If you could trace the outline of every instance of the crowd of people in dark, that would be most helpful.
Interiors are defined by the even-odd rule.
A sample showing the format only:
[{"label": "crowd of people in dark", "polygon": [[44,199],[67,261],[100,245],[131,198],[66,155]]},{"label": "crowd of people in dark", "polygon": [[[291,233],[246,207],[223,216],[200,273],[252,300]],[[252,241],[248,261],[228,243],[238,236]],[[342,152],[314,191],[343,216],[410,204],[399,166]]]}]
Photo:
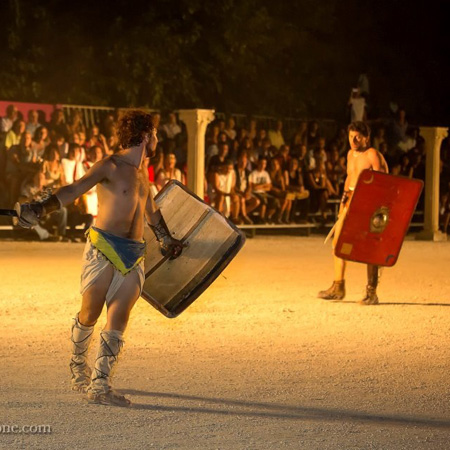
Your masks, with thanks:
[{"label": "crowd of people in dark", "polygon": [[[233,116],[225,118],[219,116],[207,129],[205,145],[205,200],[237,224],[282,224],[315,222],[319,225],[326,225],[332,212],[332,200],[339,201],[346,175],[347,154],[349,147],[346,126],[337,127],[332,131],[322,129],[319,121],[300,121],[286,131],[282,120],[274,120],[270,123],[252,118],[238,124]],[[120,149],[116,130],[119,111],[106,112],[98,124],[87,126],[80,111],[74,108],[68,112],[56,108],[49,121],[40,111],[30,110],[24,118],[14,105],[10,105],[0,121],[0,200],[3,207],[11,207],[16,201],[23,202],[47,195],[49,189],[54,190],[83,176],[92,165]],[[405,110],[399,108],[395,119],[371,122],[372,133],[371,145],[383,154],[392,174],[425,180],[425,143],[417,128],[408,123]],[[149,163],[149,180],[155,195],[168,181],[173,179],[185,184],[187,175],[187,136],[184,124],[178,121],[177,115],[172,112],[162,117],[157,113],[153,114],[159,141],[156,156]],[[35,230],[40,239],[75,240],[75,227],[82,225],[87,229],[95,220],[97,213],[97,196],[94,188],[77,202],[52,215]],[[450,144],[447,138],[442,144],[441,157],[440,202],[443,231],[447,231],[449,220]]]}]

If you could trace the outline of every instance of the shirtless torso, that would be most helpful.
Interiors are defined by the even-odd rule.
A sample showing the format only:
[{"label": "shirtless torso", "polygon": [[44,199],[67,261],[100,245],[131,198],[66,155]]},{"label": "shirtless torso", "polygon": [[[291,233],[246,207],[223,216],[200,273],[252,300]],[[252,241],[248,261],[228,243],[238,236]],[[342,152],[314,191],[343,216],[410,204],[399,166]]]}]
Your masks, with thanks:
[{"label": "shirtless torso", "polygon": [[366,169],[371,169],[383,172],[388,173],[388,166],[382,154],[372,147],[365,150],[349,150],[347,158],[347,178],[345,184],[345,190],[353,190],[361,172]]},{"label": "shirtless torso", "polygon": [[350,149],[347,156],[347,176],[344,187],[344,191],[353,190],[357,182],[359,176],[362,171],[366,169],[370,169],[383,172],[388,173],[388,166],[382,154],[374,148],[369,147],[369,136],[365,136],[358,131],[351,130],[349,133],[349,137]]},{"label": "shirtless torso", "polygon": [[150,223],[150,217],[157,209],[150,192],[150,187],[148,177],[148,161],[145,152],[133,148],[119,152],[100,161],[93,166],[84,177],[74,183],[59,190],[56,194],[62,204],[67,204],[97,184],[98,206],[98,214],[96,222],[96,227],[120,237],[136,240],[142,240],[144,232],[144,214]]}]

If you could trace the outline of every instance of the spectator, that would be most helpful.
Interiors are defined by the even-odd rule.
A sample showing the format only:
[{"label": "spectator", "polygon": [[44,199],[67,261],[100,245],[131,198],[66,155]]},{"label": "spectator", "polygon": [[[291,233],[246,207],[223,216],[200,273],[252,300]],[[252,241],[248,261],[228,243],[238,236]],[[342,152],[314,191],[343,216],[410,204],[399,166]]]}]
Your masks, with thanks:
[{"label": "spectator", "polygon": [[241,217],[245,224],[253,224],[253,222],[248,215],[259,206],[260,202],[252,193],[249,181],[250,170],[248,170],[248,159],[247,152],[243,151],[239,155],[235,171],[236,172],[235,176],[236,180],[235,187],[235,193],[239,196]]},{"label": "spectator", "polygon": [[321,220],[324,226],[327,219],[327,203],[329,195],[328,182],[325,166],[324,162],[320,158],[316,156],[316,165],[314,169],[309,172],[309,186],[311,194],[311,200],[313,204],[313,208],[315,211],[319,210],[321,216]]},{"label": "spectator", "polygon": [[[340,191],[346,176],[346,170],[345,166],[343,167],[341,163],[338,149],[336,145],[333,145],[331,150],[330,155],[325,164],[326,167],[327,177],[332,188],[330,190],[330,195],[339,196]],[[345,161],[345,158],[342,159]]]},{"label": "spectator", "polygon": [[[309,199],[310,195],[309,191],[304,188],[304,175],[298,159],[293,157],[289,162],[288,170],[285,173],[286,185],[288,192],[288,197],[292,202],[290,215],[289,216],[289,222],[290,222],[296,219],[296,213],[299,212],[299,223],[306,223],[308,218],[310,202]],[[306,145],[302,146],[306,149]]]},{"label": "spectator", "polygon": [[337,145],[339,152],[340,155],[347,155],[347,152],[349,147],[348,134],[346,128],[344,128],[340,127],[338,131],[336,136],[333,142]]},{"label": "spectator", "polygon": [[408,156],[408,155],[405,154],[401,157],[400,162],[400,168],[399,175],[404,176],[410,178],[412,177],[412,168],[410,164],[410,160]]},{"label": "spectator", "polygon": [[326,149],[326,141],[325,137],[320,137],[318,141],[317,154],[319,155],[322,160],[322,161],[326,163],[328,156]]},{"label": "spectator", "polygon": [[88,129],[87,138],[85,145],[85,148],[88,149],[91,147],[100,147],[104,155],[112,154],[109,149],[104,135],[100,134],[98,125],[94,125]]},{"label": "spectator", "polygon": [[[263,142],[268,136],[266,131],[264,128],[260,128],[257,132],[257,135],[254,140],[254,147],[258,149],[262,148]],[[270,143],[270,138],[269,141]]]},{"label": "spectator", "polygon": [[173,140],[175,140],[177,136],[182,132],[181,128],[178,124],[177,122],[177,118],[175,113],[171,112],[168,116],[168,122],[162,125],[161,129],[164,134],[166,139]]},{"label": "spectator", "polygon": [[209,162],[211,157],[217,155],[219,151],[218,149],[219,137],[219,127],[217,123],[213,123],[208,129],[206,133],[205,140],[205,149],[206,147],[205,156],[205,167],[209,167]]},{"label": "spectator", "polygon": [[304,144],[300,146],[299,157],[298,155],[299,169],[302,171],[303,177],[314,167],[315,167],[315,161],[311,161],[307,148],[308,147]]},{"label": "spectator", "polygon": [[159,171],[156,176],[155,180],[155,184],[159,192],[164,185],[168,183],[171,180],[176,180],[184,184],[185,183],[184,178],[182,173],[176,166],[176,157],[172,152],[164,156],[164,166]]},{"label": "spectator", "polygon": [[[151,162],[148,167],[149,179],[150,182],[153,186],[155,179],[155,177],[163,167],[164,165],[164,154],[161,147],[157,147],[156,151],[155,152],[155,156],[149,161]],[[156,187],[155,189],[155,195],[157,192]]]},{"label": "spectator", "polygon": [[268,193],[271,189],[272,185],[270,177],[267,171],[265,170],[267,166],[267,158],[262,155],[258,161],[256,169],[250,173],[249,178],[250,187],[253,195],[260,201],[259,214],[259,223],[267,223],[265,216],[268,208],[271,212],[274,208],[275,199]]},{"label": "spectator", "polygon": [[277,158],[273,158],[270,162],[269,174],[272,185],[269,193],[274,199],[274,207],[268,211],[268,219],[270,223],[273,220],[276,224],[289,223],[289,217],[292,201],[287,196],[286,183],[286,179],[281,167],[279,160]]},{"label": "spectator", "polygon": [[107,113],[102,122],[102,128],[100,132],[100,133],[104,135],[107,140],[111,135],[116,135],[117,133],[115,118],[113,113]]},{"label": "spectator", "polygon": [[55,135],[54,137],[53,135],[52,143],[55,143],[58,147],[61,159],[67,157],[68,153],[69,145],[66,141],[63,135]]},{"label": "spectator", "polygon": [[235,129],[235,120],[234,118],[230,116],[227,121],[226,127],[225,127],[224,131],[230,140],[233,141],[236,139],[237,133]]},{"label": "spectator", "polygon": [[396,120],[392,123],[390,131],[390,145],[394,153],[397,152],[400,143],[406,141],[407,137],[408,123],[406,117],[406,112],[404,108],[399,108],[397,112]]},{"label": "spectator", "polygon": [[380,147],[382,144],[386,142],[385,129],[382,125],[377,130],[373,138],[373,146],[376,150],[380,151]]},{"label": "spectator", "polygon": [[415,127],[408,127],[404,140],[400,141],[398,144],[398,148],[399,148],[401,152],[406,153],[415,148],[417,144],[418,132],[419,130]]},{"label": "spectator", "polygon": [[280,147],[280,148],[278,152],[277,158],[279,161],[282,173],[283,172],[287,170],[288,170],[289,162],[290,158],[291,160],[290,153],[290,146],[286,144],[285,144]]},{"label": "spectator", "polygon": [[283,127],[283,123],[281,120],[277,120],[275,129],[273,130],[269,130],[268,136],[272,145],[278,150],[281,146],[285,144],[285,142],[282,131]]},{"label": "spectator", "polygon": [[366,121],[367,117],[366,110],[366,99],[362,96],[359,88],[353,88],[348,102],[348,106],[350,107],[350,122],[359,121]]},{"label": "spectator", "polygon": [[307,145],[308,151],[311,151],[311,155],[312,157],[312,152],[315,150],[318,145],[318,141],[320,136],[319,133],[319,125],[317,121],[314,120],[310,122],[308,130],[307,141]]},{"label": "spectator", "polygon": [[35,132],[32,145],[33,145],[33,149],[35,152],[37,156],[38,160],[43,158],[44,153],[46,148],[49,143],[48,134],[48,130],[45,126],[41,126]]},{"label": "spectator", "polygon": [[77,165],[81,164],[79,160],[81,152],[81,148],[78,144],[72,143],[71,145],[70,143],[67,157],[62,158],[61,163],[63,169],[64,177],[64,185],[68,184],[72,184],[77,179],[81,178],[82,174],[84,175],[84,170],[80,171],[79,169],[77,172]]},{"label": "spectator", "polygon": [[1,118],[0,123],[0,133],[6,133],[12,129],[13,123],[17,120],[18,116],[18,112],[17,108],[13,105],[8,105],[6,109],[6,116]]},{"label": "spectator", "polygon": [[6,165],[5,172],[5,179],[8,190],[7,200],[10,205],[16,202],[19,194],[19,190],[21,181],[21,163],[20,159],[21,153],[21,147],[25,145],[27,140],[28,133],[23,133],[19,144],[11,146],[7,153]]},{"label": "spectator", "polygon": [[[211,157],[209,161],[209,164],[207,168],[207,173],[210,174],[217,171],[219,165],[220,165],[227,159],[229,152],[229,147],[228,143],[221,141],[220,140],[218,147],[218,154]],[[211,179],[211,184],[213,181],[213,179]]]},{"label": "spectator", "polygon": [[442,217],[442,222],[443,224],[442,229],[443,233],[447,234],[450,220],[450,175],[449,171],[444,170],[444,162],[441,158],[440,163],[440,183],[439,187],[440,195],[440,213]]},{"label": "spectator", "polygon": [[214,175],[214,179],[213,188],[214,190],[213,205],[217,211],[225,216],[231,216],[232,221],[237,224],[241,224],[242,222],[239,218],[239,211],[240,203],[239,196],[235,193],[236,178],[232,161],[228,159],[220,164]]},{"label": "spectator", "polygon": [[72,112],[69,122],[67,126],[69,135],[69,139],[73,139],[74,135],[81,132],[86,133],[86,128],[82,121],[82,117],[81,112],[79,109],[73,109]]},{"label": "spectator", "polygon": [[9,148],[10,148],[15,145],[19,145],[22,133],[25,131],[25,123],[24,121],[20,119],[16,119],[13,123],[11,129],[7,132],[5,140],[5,148],[7,152]]},{"label": "spectator", "polygon": [[119,143],[118,136],[115,134],[111,134],[107,139],[107,146],[110,152],[110,153],[114,154],[121,150],[120,144]]},{"label": "spectator", "polygon": [[41,125],[38,120],[39,116],[37,110],[33,109],[32,109],[28,111],[28,121],[26,125],[26,131],[30,133],[31,136],[34,136],[35,132]]},{"label": "spectator", "polygon": [[249,122],[248,132],[247,134],[248,138],[254,141],[257,136],[257,120],[253,118],[251,118]]},{"label": "spectator", "polygon": [[299,124],[297,129],[293,136],[291,143],[291,145],[293,148],[297,146],[303,145],[307,145],[307,122],[303,121],[302,120]]},{"label": "spectator", "polygon": [[53,111],[50,122],[48,126],[49,133],[51,137],[58,135],[62,135],[67,140],[69,137],[69,130],[66,123],[65,124],[65,119],[63,110],[58,108]]},{"label": "spectator", "polygon": [[53,144],[49,144],[46,148],[43,157],[43,161],[41,171],[44,175],[45,179],[44,182],[44,186],[53,190],[60,187],[65,184],[64,177],[64,173],[62,165],[60,161],[60,155],[59,150],[57,145]]}]

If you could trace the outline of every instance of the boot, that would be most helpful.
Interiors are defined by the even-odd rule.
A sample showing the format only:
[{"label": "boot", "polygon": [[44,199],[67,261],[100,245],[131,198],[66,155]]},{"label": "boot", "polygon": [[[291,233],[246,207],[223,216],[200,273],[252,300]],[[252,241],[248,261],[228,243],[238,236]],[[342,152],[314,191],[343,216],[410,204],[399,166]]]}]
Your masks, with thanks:
[{"label": "boot", "polygon": [[368,284],[366,287],[366,295],[359,303],[362,305],[375,305],[379,303],[378,298],[376,293],[376,289],[378,284],[378,266],[369,264],[367,267]]},{"label": "boot", "polygon": [[361,300],[360,300],[359,304],[364,305],[374,305],[379,304],[378,296],[377,296],[375,287],[369,285],[367,286],[366,287],[366,296]]},{"label": "boot", "polygon": [[87,392],[87,399],[89,403],[120,406],[130,406],[131,402],[128,399],[111,389],[111,378],[113,370],[118,360],[119,354],[123,346],[123,333],[115,330],[109,330],[100,332],[100,340],[98,354],[95,362],[95,366],[92,375],[92,380]]},{"label": "boot", "polygon": [[87,354],[94,330],[94,326],[85,326],[80,323],[78,317],[78,312],[75,318],[74,317],[71,331],[72,353],[70,364],[70,369],[72,374],[71,381],[72,390],[81,392],[85,392],[91,381],[90,376],[91,371],[87,364]]},{"label": "boot", "polygon": [[334,281],[332,285],[328,290],[322,291],[319,292],[318,297],[319,298],[326,300],[342,300],[345,296],[345,280],[340,280],[342,281]]}]

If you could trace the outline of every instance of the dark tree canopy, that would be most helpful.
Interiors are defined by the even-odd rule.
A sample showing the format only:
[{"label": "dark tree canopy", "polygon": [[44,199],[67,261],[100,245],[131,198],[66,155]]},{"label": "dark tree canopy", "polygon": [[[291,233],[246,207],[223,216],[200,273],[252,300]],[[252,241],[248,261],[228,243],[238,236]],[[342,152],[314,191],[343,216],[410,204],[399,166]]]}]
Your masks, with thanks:
[{"label": "dark tree canopy", "polygon": [[0,99],[23,101],[120,106],[146,106],[158,109],[210,107],[227,112],[342,119],[345,115],[348,96],[360,73],[367,71],[371,85],[371,106],[373,115],[385,115],[390,101],[403,105],[417,121],[444,124],[450,122],[450,113],[444,99],[450,97],[450,89],[447,81],[449,48],[448,25],[442,2],[428,2],[422,5],[396,0],[385,2],[370,0],[301,0],[297,1],[225,0],[214,2],[199,0],[122,0],[69,2],[58,0],[5,0],[0,3],[0,38]]}]

